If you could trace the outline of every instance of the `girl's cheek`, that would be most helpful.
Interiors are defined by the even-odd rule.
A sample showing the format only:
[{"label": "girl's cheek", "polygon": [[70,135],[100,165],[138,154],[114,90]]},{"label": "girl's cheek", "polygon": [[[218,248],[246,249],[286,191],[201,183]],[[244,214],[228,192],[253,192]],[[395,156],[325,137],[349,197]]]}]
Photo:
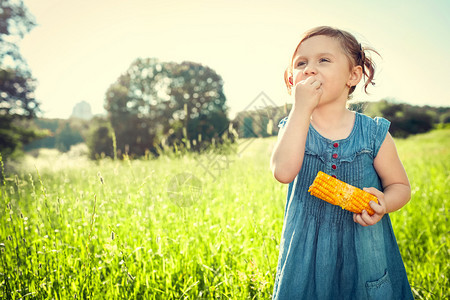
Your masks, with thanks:
[{"label": "girl's cheek", "polygon": [[305,79],[305,78],[302,77],[302,72],[297,72],[296,74],[295,72],[293,76],[294,80],[294,85],[299,82]]}]

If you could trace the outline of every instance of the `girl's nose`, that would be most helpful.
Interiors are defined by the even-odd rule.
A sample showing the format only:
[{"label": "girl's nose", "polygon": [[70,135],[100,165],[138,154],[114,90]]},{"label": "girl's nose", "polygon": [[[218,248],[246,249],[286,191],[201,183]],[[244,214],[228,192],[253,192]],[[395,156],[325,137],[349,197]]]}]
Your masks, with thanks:
[{"label": "girl's nose", "polygon": [[304,68],[303,73],[306,75],[315,75],[317,74],[317,70],[313,66],[309,65]]}]

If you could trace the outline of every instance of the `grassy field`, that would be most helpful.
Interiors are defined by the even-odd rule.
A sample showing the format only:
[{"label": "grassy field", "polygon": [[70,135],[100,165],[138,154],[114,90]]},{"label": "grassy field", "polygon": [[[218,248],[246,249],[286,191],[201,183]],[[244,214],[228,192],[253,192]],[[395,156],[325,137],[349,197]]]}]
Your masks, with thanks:
[{"label": "grassy field", "polygon": [[[89,161],[84,158],[53,154],[35,159],[28,157],[16,171],[7,175],[1,184],[0,237],[0,298],[5,299],[171,299],[268,299],[272,293],[284,210],[286,186],[276,182],[269,171],[269,158],[275,138],[267,138],[240,145],[240,155],[218,155],[214,153],[179,157],[163,157],[157,160]],[[410,178],[413,194],[411,202],[401,210],[390,215],[416,299],[444,299],[449,297],[449,264],[448,215],[450,192],[450,130],[446,129],[396,141],[400,155]]]}]

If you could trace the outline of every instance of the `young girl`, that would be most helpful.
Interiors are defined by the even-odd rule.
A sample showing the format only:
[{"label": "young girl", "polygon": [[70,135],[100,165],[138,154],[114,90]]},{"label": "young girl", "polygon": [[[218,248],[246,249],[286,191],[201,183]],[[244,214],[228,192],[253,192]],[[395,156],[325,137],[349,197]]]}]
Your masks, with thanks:
[{"label": "young girl", "polygon": [[[347,100],[363,76],[365,81],[365,91],[369,84],[373,84],[374,63],[366,54],[367,49],[361,46],[351,33],[330,27],[316,27],[305,34],[294,52],[290,65],[285,72],[285,80],[289,94],[294,93],[295,100],[288,117],[281,121],[279,136],[271,158],[271,169],[276,179],[282,183],[289,183],[285,213],[273,299],[413,299],[412,293],[388,214],[403,207],[410,200],[410,186],[406,173],[398,156],[394,142],[388,131],[390,122],[382,118],[372,118],[350,111],[346,107]],[[378,198],[379,204],[371,201],[370,205],[375,212],[371,217],[365,210],[360,214],[354,214],[310,195],[307,191],[319,170],[357,187],[362,188]]]}]

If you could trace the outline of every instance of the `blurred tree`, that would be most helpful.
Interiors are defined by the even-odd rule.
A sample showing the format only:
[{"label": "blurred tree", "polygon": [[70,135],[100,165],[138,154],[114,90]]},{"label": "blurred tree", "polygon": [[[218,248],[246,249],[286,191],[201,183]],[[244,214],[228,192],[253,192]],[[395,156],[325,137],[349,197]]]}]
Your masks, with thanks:
[{"label": "blurred tree", "polygon": [[19,40],[35,26],[34,17],[30,14],[21,0],[2,0],[0,3],[0,120],[0,151],[6,155],[10,154],[22,146],[22,144],[42,135],[44,133],[29,129],[21,128],[21,119],[34,117],[39,110],[39,105],[34,96],[34,92],[36,83],[33,78],[26,62],[21,55],[17,44]]},{"label": "blurred tree", "polygon": [[450,111],[448,112],[447,112],[441,115],[440,118],[440,122],[446,124],[450,123]]},{"label": "blurred tree", "polygon": [[262,124],[259,126],[261,126],[259,131],[260,136],[264,137],[268,137],[269,135],[267,130],[269,121],[269,118],[265,115],[260,115],[259,123]]},{"label": "blurred tree", "polygon": [[236,122],[236,127],[239,133],[239,136],[244,138],[263,137],[267,137],[279,134],[278,133],[278,124],[280,120],[287,116],[291,106],[287,104],[283,106],[269,106],[261,107],[255,110],[248,110],[239,112],[236,116],[234,122]]},{"label": "blurred tree", "polygon": [[239,128],[242,128],[242,135],[244,138],[248,138],[257,137],[257,136],[253,128],[253,126],[254,118],[248,116],[243,118],[243,126]]},{"label": "blurred tree", "polygon": [[[180,64],[170,63],[168,68],[171,79],[168,89],[170,98],[168,104],[164,111],[164,115],[169,121],[166,125],[163,130],[164,135],[169,137],[169,146],[181,140],[186,147],[198,150],[204,149],[213,139],[218,143],[223,142],[222,134],[227,131],[229,124],[227,113],[226,98],[223,92],[223,80],[215,71],[208,67],[194,62],[183,62]],[[182,122],[183,126],[179,126]]]},{"label": "blurred tree", "polygon": [[91,159],[97,159],[105,156],[114,157],[113,132],[109,121],[104,118],[98,117],[94,117],[91,121],[90,132],[87,137],[87,145],[89,150],[89,154]]},{"label": "blurred tree", "polygon": [[53,119],[37,118],[33,120],[37,127],[46,130],[48,130],[49,134],[43,138],[34,140],[28,144],[24,145],[24,150],[27,151],[40,148],[55,148],[55,140],[56,140],[55,136],[56,132],[63,120],[59,119]]},{"label": "blurred tree", "polygon": [[409,105],[409,104],[393,102],[385,100],[382,100],[375,104],[373,111],[376,111],[378,115],[388,119],[391,123],[389,131],[395,137],[406,137],[412,134],[423,133],[428,131],[433,128],[435,113],[425,107],[413,106]]},{"label": "blurred tree", "polygon": [[164,118],[164,110],[165,106],[164,99],[168,98],[166,89],[167,87],[167,73],[164,67],[164,63],[160,62],[156,59],[137,59],[131,65],[127,71],[119,77],[115,83],[110,86],[106,93],[106,99],[105,108],[108,112],[108,118],[115,133],[117,141],[117,150],[119,156],[126,153],[138,155],[139,156],[144,155],[146,150],[154,151],[154,143],[157,143],[157,132],[161,130],[162,124],[168,120]]},{"label": "blurred tree", "polygon": [[58,150],[62,152],[66,152],[69,151],[71,146],[78,144],[83,142],[84,140],[79,131],[75,130],[71,127],[70,122],[65,122],[61,129],[57,133],[55,137],[55,145]]},{"label": "blurred tree", "polygon": [[59,119],[51,119],[37,118],[33,120],[34,126],[42,130],[45,130],[49,133],[43,138],[34,140],[30,143],[24,146],[24,151],[29,151],[33,149],[44,148],[56,148],[63,152],[69,151],[71,146],[85,141],[89,131],[90,121],[76,118],[71,118],[67,120]]},{"label": "blurred tree", "polygon": [[118,155],[125,153],[141,156],[150,151],[157,156],[159,148],[168,148],[175,144],[198,150],[214,138],[216,142],[220,142],[221,133],[225,132],[229,122],[227,116],[226,99],[223,92],[223,82],[221,78],[216,72],[209,68],[193,62],[173,63],[162,62],[153,58],[135,60],[124,74],[119,77],[107,90],[105,108],[108,112],[108,117],[117,140],[117,149]]},{"label": "blurred tree", "polygon": [[27,122],[27,120],[12,120],[10,116],[0,116],[0,152],[3,158],[7,157],[15,159],[19,157],[23,153],[17,150],[21,149],[24,144],[28,143],[37,138],[46,136],[49,133],[45,130],[39,130],[38,128],[34,127],[32,123]]}]

